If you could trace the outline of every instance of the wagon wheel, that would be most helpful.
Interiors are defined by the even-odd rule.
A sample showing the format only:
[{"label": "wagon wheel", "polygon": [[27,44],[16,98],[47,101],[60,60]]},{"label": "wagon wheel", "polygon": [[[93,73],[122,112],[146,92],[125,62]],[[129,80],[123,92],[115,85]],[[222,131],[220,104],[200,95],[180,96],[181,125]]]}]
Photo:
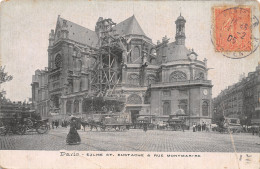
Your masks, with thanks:
[{"label": "wagon wheel", "polygon": [[32,129],[33,127],[33,121],[31,119],[27,118],[25,122],[25,124],[27,128],[28,129]]},{"label": "wagon wheel", "polygon": [[120,131],[120,126],[115,126],[115,130],[118,131]]},{"label": "wagon wheel", "polygon": [[122,126],[120,129],[122,130],[120,131],[125,131],[126,130],[126,126]]}]

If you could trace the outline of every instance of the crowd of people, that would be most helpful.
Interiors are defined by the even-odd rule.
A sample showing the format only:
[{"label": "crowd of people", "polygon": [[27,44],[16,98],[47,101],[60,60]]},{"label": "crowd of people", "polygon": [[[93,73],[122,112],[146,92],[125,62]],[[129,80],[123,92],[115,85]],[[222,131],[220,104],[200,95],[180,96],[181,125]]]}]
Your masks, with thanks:
[{"label": "crowd of people", "polygon": [[52,129],[55,129],[56,127],[56,130],[59,126],[67,128],[68,125],[69,127],[70,122],[66,120],[64,120],[61,122],[58,120],[53,120],[51,124],[52,125]]},{"label": "crowd of people", "polygon": [[204,121],[201,125],[200,123],[198,124],[193,124],[193,132],[197,132],[198,130],[198,132],[203,131],[209,132],[210,128],[210,124],[204,123]]}]

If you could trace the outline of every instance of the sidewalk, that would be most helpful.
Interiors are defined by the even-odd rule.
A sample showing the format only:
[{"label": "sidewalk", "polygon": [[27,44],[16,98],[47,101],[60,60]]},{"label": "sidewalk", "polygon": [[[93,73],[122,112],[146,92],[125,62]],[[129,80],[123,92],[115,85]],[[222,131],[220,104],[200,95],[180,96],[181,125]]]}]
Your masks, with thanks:
[{"label": "sidewalk", "polygon": [[14,140],[15,139],[11,136],[0,136],[0,150],[6,150],[15,149]]}]

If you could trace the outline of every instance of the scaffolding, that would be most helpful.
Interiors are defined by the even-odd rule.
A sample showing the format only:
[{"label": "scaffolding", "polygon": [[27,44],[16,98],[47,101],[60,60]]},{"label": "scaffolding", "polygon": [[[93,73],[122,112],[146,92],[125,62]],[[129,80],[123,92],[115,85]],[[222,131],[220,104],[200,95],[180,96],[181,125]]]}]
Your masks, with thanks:
[{"label": "scaffolding", "polygon": [[112,96],[117,85],[121,83],[122,79],[122,75],[123,53],[126,48],[124,48],[125,44],[125,39],[117,34],[113,28],[116,24],[110,19],[102,19],[97,22],[96,30],[97,29],[99,36],[99,48],[90,53],[90,57],[95,60],[94,65],[90,71],[91,73],[91,78],[90,82],[91,90],[93,95],[99,97]]}]

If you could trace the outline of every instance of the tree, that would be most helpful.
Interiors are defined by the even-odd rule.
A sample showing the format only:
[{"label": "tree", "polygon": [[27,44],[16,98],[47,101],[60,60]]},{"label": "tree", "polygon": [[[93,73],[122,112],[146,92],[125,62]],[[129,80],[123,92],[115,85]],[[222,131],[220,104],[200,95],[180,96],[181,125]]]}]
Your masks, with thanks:
[{"label": "tree", "polygon": [[224,128],[224,123],[225,119],[223,115],[221,116],[220,116],[216,119],[216,123],[220,128]]},{"label": "tree", "polygon": [[4,83],[5,82],[9,81],[13,79],[13,76],[7,74],[9,73],[5,72],[5,67],[0,66],[0,84]]},{"label": "tree", "polygon": [[[4,67],[0,66],[0,85],[4,83],[13,79],[13,76],[9,75],[7,74],[9,73],[5,72],[5,65]],[[5,98],[4,95],[7,93],[3,90],[1,91],[0,92],[0,99],[2,102],[7,100]]]}]

